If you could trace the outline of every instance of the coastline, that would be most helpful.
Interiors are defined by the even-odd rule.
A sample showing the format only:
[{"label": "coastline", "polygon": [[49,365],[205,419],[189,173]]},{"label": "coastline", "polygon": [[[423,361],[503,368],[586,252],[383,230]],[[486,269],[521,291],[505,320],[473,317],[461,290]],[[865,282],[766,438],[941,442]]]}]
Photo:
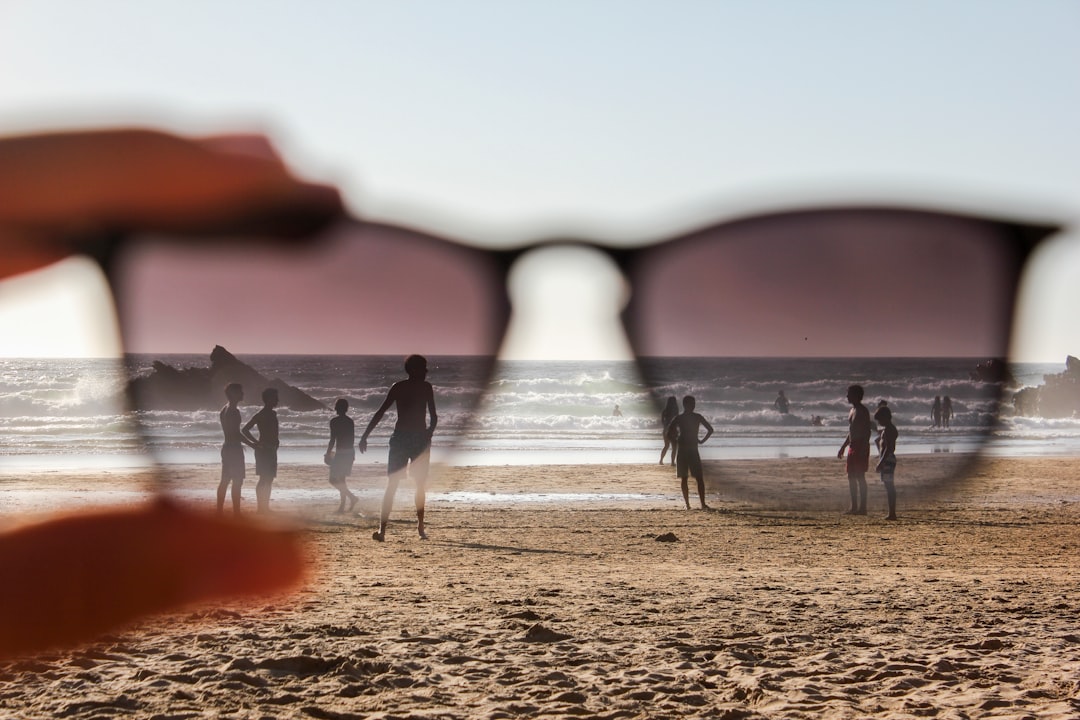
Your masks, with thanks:
[{"label": "coastline", "polygon": [[[382,482],[381,467],[364,470],[349,483],[365,493],[358,515],[334,515],[335,494],[316,465],[293,477],[308,495],[279,509],[306,529],[312,562],[308,584],[291,594],[197,608],[150,620],[80,649],[21,660],[0,669],[0,696],[11,717],[143,717],[486,718],[563,717],[840,718],[877,716],[959,718],[971,716],[1073,718],[1080,709],[1080,617],[1074,600],[1080,577],[1080,487],[1072,463],[1051,459],[992,459],[947,494],[901,501],[898,521],[844,515],[834,509],[773,509],[745,500],[717,501],[717,512],[685,511],[670,467],[629,466],[453,467],[434,480],[429,502],[427,543],[415,536],[411,491],[402,486],[385,544],[369,539]],[[170,481],[199,494],[192,502],[210,508],[215,467],[179,468]],[[78,477],[0,481],[0,491],[70,489]],[[132,486],[132,475],[91,473],[81,479],[115,491]],[[833,461],[829,481],[846,492],[841,463]],[[452,492],[489,494],[489,501],[453,501]]]}]

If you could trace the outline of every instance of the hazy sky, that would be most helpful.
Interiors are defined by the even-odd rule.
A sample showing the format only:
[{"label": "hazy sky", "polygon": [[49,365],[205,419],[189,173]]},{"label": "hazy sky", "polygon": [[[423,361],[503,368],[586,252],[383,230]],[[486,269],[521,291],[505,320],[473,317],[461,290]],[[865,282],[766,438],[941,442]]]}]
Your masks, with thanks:
[{"label": "hazy sky", "polygon": [[[636,243],[743,211],[825,201],[866,201],[933,204],[1076,223],[1080,215],[1080,82],[1080,2],[654,2],[545,0],[533,2],[229,2],[225,0],[38,2],[0,0],[0,134],[107,124],[141,124],[194,133],[259,129],[269,133],[306,174],[341,184],[355,211],[489,244],[575,231]],[[1080,238],[1072,235],[1050,247],[1036,260],[1026,283],[1014,350],[1017,359],[1061,361],[1066,353],[1080,354]],[[624,352],[617,335],[585,332],[595,343],[535,337],[515,327],[515,354],[600,355]],[[555,318],[573,317],[582,300],[575,292],[548,292],[538,306]],[[7,349],[35,346],[8,326]],[[1,290],[0,302],[12,303],[13,291]],[[563,281],[585,265],[566,266]],[[75,328],[49,334],[74,338]]]}]

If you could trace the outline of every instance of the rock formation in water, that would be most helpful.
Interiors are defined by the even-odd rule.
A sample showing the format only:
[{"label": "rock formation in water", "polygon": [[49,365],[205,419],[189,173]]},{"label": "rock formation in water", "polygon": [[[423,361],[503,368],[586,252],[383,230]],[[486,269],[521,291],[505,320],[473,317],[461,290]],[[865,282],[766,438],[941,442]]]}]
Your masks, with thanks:
[{"label": "rock formation in water", "polygon": [[1080,413],[1080,359],[1070,355],[1066,359],[1066,370],[1062,373],[1044,375],[1044,384],[1040,386],[1022,388],[1013,395],[1013,404],[1017,415],[1050,418],[1061,418],[1072,417]]},{"label": "rock formation in water", "polygon": [[210,356],[210,368],[176,368],[159,361],[154,361],[149,375],[132,379],[129,389],[137,407],[155,410],[181,410],[218,409],[225,403],[224,386],[236,381],[244,386],[246,404],[261,404],[261,392],[269,386],[278,389],[281,407],[304,411],[329,409],[326,405],[303,391],[276,378],[268,378],[238,359],[221,346],[215,346]]}]

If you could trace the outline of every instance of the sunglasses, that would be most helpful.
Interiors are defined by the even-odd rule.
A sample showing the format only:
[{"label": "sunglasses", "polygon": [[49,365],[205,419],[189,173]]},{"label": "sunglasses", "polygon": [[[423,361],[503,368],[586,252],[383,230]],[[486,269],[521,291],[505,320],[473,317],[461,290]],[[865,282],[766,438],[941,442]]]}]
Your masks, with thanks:
[{"label": "sunglasses", "polygon": [[[731,497],[780,503],[798,484],[785,460],[820,457],[823,473],[839,477],[835,454],[848,429],[847,387],[861,385],[867,406],[887,405],[899,430],[899,487],[952,489],[992,433],[1000,404],[1016,291],[1025,262],[1036,244],[1057,231],[1055,226],[907,208],[842,207],[801,210],[739,218],[631,249],[565,237],[505,250],[486,250],[390,224],[345,219],[305,243],[245,240],[208,242],[142,237],[99,244],[91,253],[104,269],[115,299],[127,357],[131,405],[148,449],[160,463],[215,462],[222,433],[218,415],[228,383],[240,381],[255,404],[266,382],[280,388],[281,462],[319,463],[334,402],[345,397],[361,428],[403,373],[401,359],[413,353],[426,356],[440,414],[433,453],[483,462],[511,455],[560,461],[575,457],[654,464],[666,444],[660,418],[665,403],[691,396],[717,433],[703,449],[712,483]],[[509,277],[529,256],[580,248],[608,256],[630,289],[620,319],[636,359],[624,362],[497,361],[511,315]],[[386,442],[394,423],[385,421],[369,438],[373,447]],[[568,253],[560,263],[580,262]]]}]

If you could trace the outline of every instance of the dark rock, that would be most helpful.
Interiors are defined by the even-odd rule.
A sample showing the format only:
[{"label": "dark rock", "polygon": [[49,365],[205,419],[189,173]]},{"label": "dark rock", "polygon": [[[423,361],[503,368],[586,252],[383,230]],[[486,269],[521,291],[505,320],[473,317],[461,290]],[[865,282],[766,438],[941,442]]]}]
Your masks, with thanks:
[{"label": "dark rock", "polygon": [[679,541],[676,535],[672,531],[661,535],[657,535],[654,539],[658,542],[677,542]]},{"label": "dark rock", "polygon": [[1008,367],[1007,363],[1003,360],[995,358],[978,364],[975,369],[971,371],[970,376],[973,381],[1000,384],[1004,386],[1015,386],[1016,382],[1014,377]]},{"label": "dark rock", "polygon": [[237,382],[244,386],[246,403],[258,405],[263,389],[272,387],[278,390],[281,407],[303,411],[328,410],[326,405],[303,391],[276,378],[267,378],[220,346],[216,346],[210,354],[210,367],[175,368],[159,361],[153,361],[151,374],[131,380],[129,389],[137,407],[154,410],[183,410],[216,409],[226,403],[223,392],[226,385]]},{"label": "dark rock", "polygon": [[1061,373],[1044,375],[1044,384],[1040,386],[1022,388],[1013,395],[1013,404],[1016,414],[1024,416],[1050,418],[1064,418],[1076,416],[1080,411],[1080,360],[1073,356],[1067,356],[1066,361],[1066,370]]}]

